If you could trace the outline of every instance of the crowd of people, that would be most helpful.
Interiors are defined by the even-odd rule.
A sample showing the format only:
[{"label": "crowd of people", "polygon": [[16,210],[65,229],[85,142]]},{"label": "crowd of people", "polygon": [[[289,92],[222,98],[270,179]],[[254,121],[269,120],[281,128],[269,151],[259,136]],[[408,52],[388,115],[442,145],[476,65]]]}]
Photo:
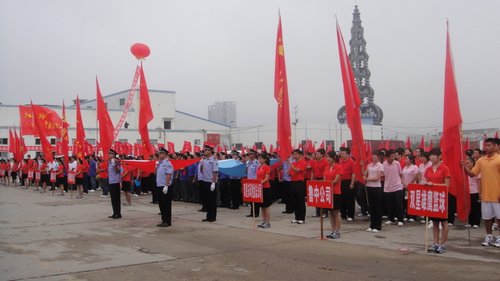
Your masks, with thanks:
[{"label": "crowd of people", "polygon": [[[293,214],[292,224],[304,224],[306,219],[306,180],[321,180],[333,182],[333,209],[315,210],[313,217],[321,216],[330,220],[331,231],[326,237],[330,239],[341,239],[341,224],[353,222],[358,217],[369,217],[370,222],[366,232],[379,233],[384,225],[396,225],[403,228],[406,223],[418,222],[425,223],[425,218],[412,216],[407,213],[407,194],[408,184],[416,183],[428,186],[449,186],[452,175],[446,165],[442,163],[440,148],[434,148],[428,151],[418,147],[414,152],[411,148],[391,150],[381,149],[373,152],[368,163],[362,163],[363,183],[357,180],[355,163],[348,147],[341,147],[338,153],[320,148],[314,153],[305,153],[299,149],[294,149],[289,159],[280,160],[276,153],[258,152],[252,149],[242,156],[239,151],[215,153],[213,147],[205,145],[201,153],[170,153],[163,147],[150,159],[155,161],[155,171],[144,171],[122,164],[123,159],[135,159],[131,156],[119,155],[111,149],[105,158],[91,155],[81,158],[74,156],[69,157],[66,166],[62,157],[53,154],[53,160],[49,162],[39,153],[34,160],[29,155],[19,163],[13,158],[9,160],[0,160],[0,180],[3,185],[34,189],[42,193],[50,190],[64,196],[69,190],[76,191],[76,198],[80,199],[90,192],[102,191],[102,198],[111,197],[113,213],[109,218],[121,219],[121,190],[125,196],[124,205],[132,205],[132,197],[151,194],[151,204],[158,204],[162,220],[157,227],[168,227],[172,225],[172,200],[201,204],[200,212],[207,212],[203,222],[214,222],[217,218],[217,208],[237,209],[248,203],[242,202],[242,177],[229,175],[219,171],[218,160],[233,159],[238,163],[246,165],[246,178],[259,180],[263,189],[263,202],[255,204],[248,217],[259,217],[262,212],[262,222],[257,227],[265,229],[271,227],[271,215],[270,208],[275,201],[284,204],[283,214]],[[470,204],[470,213],[465,227],[477,229],[484,219],[486,233],[483,246],[500,247],[500,237],[493,236],[492,231],[497,228],[500,217],[500,142],[496,137],[484,140],[483,150],[479,149],[465,151],[464,172],[469,176]],[[433,243],[429,251],[437,253],[445,253],[449,227],[455,223],[456,197],[448,193],[448,218],[431,218],[428,227],[433,229]],[[171,161],[177,159],[194,159],[193,164],[174,171]],[[356,202],[359,206],[360,212],[356,215]]]}]

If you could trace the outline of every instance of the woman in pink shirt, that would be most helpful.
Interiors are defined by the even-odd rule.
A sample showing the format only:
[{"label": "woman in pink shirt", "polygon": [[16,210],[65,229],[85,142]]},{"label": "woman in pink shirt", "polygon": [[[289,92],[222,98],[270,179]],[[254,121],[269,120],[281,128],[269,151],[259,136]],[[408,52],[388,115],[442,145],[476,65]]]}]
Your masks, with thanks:
[{"label": "woman in pink shirt", "polygon": [[415,221],[415,217],[413,216],[408,216],[407,213],[407,195],[408,185],[417,182],[417,178],[419,169],[418,168],[415,164],[415,157],[412,155],[408,155],[405,159],[405,165],[403,168],[402,176],[402,180],[405,192],[405,200],[403,201],[403,205],[404,211],[406,215],[403,221],[407,221],[411,222]]},{"label": "woman in pink shirt", "polygon": [[366,188],[368,197],[370,220],[370,227],[365,231],[376,233],[381,231],[382,223],[382,185],[381,180],[383,176],[384,172],[384,167],[382,163],[380,163],[380,159],[382,159],[382,154],[378,151],[374,151],[372,154],[372,163],[368,164],[364,174],[364,178],[366,182]]}]

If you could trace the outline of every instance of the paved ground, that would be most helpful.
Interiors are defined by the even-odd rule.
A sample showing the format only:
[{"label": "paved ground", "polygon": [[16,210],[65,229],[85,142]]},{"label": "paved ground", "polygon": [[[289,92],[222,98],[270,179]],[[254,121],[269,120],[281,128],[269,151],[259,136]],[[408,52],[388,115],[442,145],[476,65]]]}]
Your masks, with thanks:
[{"label": "paved ground", "polygon": [[133,198],[133,206],[123,206],[122,211],[123,218],[118,220],[107,219],[111,211],[110,199],[100,199],[98,193],[92,193],[83,199],[71,199],[69,195],[61,197],[10,187],[0,186],[0,280],[156,280],[162,278],[172,280],[325,280],[334,278],[338,280],[432,280],[453,278],[453,280],[500,280],[500,249],[480,247],[484,230],[471,230],[471,245],[469,245],[467,231],[461,226],[452,227],[447,251],[444,255],[426,254],[424,248],[425,227],[418,223],[407,224],[403,227],[390,226],[377,234],[365,233],[368,223],[364,220],[343,224],[342,240],[319,240],[319,219],[310,218],[313,209],[308,209],[308,217],[305,225],[290,225],[291,215],[280,214],[284,205],[276,204],[272,206],[272,228],[267,230],[256,230],[253,220],[245,217],[249,212],[249,207],[238,210],[219,209],[217,223],[202,223],[203,214],[197,212],[198,205],[174,202],[173,227],[165,228],[154,227],[159,221],[157,205],[149,204],[150,196]]}]

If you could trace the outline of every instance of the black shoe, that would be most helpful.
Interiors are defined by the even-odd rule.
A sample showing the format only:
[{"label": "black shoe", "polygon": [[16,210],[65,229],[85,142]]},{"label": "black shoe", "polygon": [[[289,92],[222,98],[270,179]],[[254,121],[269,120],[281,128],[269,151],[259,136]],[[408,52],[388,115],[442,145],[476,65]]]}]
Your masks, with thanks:
[{"label": "black shoe", "polygon": [[121,215],[117,215],[112,218],[114,219],[119,219],[123,217]]},{"label": "black shoe", "polygon": [[108,216],[108,218],[113,218],[113,219],[117,216],[113,215],[110,215],[112,216]]},{"label": "black shoe", "polygon": [[209,222],[211,220],[207,219],[202,219],[202,222]]},{"label": "black shoe", "polygon": [[157,227],[168,227],[172,225],[168,223],[160,223],[162,224],[158,224]]},{"label": "black shoe", "polygon": [[157,214],[160,215],[161,215],[161,211],[160,213]]},{"label": "black shoe", "polygon": [[200,210],[197,211],[199,212],[208,212],[204,209],[200,209]]},{"label": "black shoe", "polygon": [[153,204],[158,204],[158,202],[156,201],[153,201],[149,203]]}]

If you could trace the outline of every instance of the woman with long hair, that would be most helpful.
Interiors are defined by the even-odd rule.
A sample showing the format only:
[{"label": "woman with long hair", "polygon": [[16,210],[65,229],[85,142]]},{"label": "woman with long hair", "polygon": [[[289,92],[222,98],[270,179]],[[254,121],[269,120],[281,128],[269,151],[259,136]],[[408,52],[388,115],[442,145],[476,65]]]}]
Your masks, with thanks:
[{"label": "woman with long hair", "polygon": [[270,219],[270,211],[269,207],[273,204],[273,195],[269,180],[270,180],[270,174],[271,172],[269,156],[265,153],[261,153],[258,158],[259,165],[256,172],[256,177],[260,182],[263,188],[263,202],[260,206],[262,210],[262,214],[263,222],[257,227],[262,228],[271,228]]},{"label": "woman with long hair", "polygon": [[325,237],[332,239],[337,239],[341,237],[340,231],[341,223],[341,217],[340,213],[342,201],[341,196],[341,186],[342,166],[337,163],[338,159],[336,153],[333,151],[329,151],[327,154],[327,158],[328,164],[325,168],[323,172],[323,177],[324,181],[328,181],[332,182],[333,188],[333,209],[328,210],[330,219],[331,228],[332,232]]}]

